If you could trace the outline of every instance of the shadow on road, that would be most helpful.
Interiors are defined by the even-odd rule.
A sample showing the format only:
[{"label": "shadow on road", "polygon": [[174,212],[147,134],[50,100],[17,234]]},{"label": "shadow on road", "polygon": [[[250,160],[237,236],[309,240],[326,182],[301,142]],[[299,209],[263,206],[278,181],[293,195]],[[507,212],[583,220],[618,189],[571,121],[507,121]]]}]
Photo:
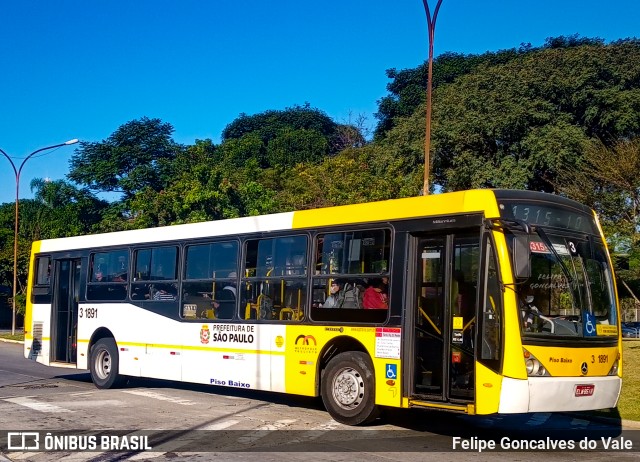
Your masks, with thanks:
[{"label": "shadow on road", "polygon": [[[578,440],[586,438],[616,437],[622,434],[622,422],[617,412],[609,412],[606,418],[600,413],[588,412],[556,413],[500,414],[486,416],[458,414],[437,410],[384,408],[381,418],[368,426],[372,430],[377,428],[384,429],[387,424],[409,431],[434,433],[444,436],[471,438],[475,437],[490,440],[496,440],[505,437],[523,439],[548,439]],[[163,380],[131,377],[127,380],[122,388],[142,388],[186,390],[200,393],[256,400],[303,409],[324,410],[321,398],[316,398],[278,393]],[[66,380],[87,383],[91,381],[88,372],[58,376]]]}]

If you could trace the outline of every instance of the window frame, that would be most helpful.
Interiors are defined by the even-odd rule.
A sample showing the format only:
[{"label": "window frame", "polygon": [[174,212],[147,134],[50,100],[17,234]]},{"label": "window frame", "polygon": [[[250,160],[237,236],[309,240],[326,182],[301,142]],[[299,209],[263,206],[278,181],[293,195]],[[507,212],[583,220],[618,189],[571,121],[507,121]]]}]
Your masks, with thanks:
[{"label": "window frame", "polygon": [[[206,320],[221,321],[226,321],[235,320],[237,316],[240,285],[238,284],[239,278],[242,249],[242,243],[239,239],[229,238],[216,240],[196,240],[183,242],[182,248],[183,256],[178,274],[180,281],[180,308],[178,316],[181,321],[192,322],[202,322]],[[230,318],[216,318],[212,319],[207,317],[205,308],[205,315],[199,316],[197,303],[185,303],[185,285],[196,284],[205,284],[208,283],[212,284],[212,289],[216,284],[236,283],[236,306],[234,310],[234,315]],[[232,272],[236,272],[236,278],[227,276],[221,277],[197,278],[187,278],[189,248],[200,246],[214,246],[218,244],[222,245],[227,243],[231,243],[235,245],[235,264],[234,268],[228,268],[227,275]],[[196,305],[196,312],[194,317],[187,316],[185,310],[187,305]],[[205,298],[203,297],[204,303],[207,303]],[[225,290],[224,286],[220,289]],[[190,306],[189,310],[194,309]]]},{"label": "window frame", "polygon": [[[314,233],[312,242],[311,257],[314,267],[314,271],[309,277],[310,303],[309,318],[312,322],[323,323],[376,324],[386,324],[391,317],[392,269],[396,229],[389,222],[375,222],[357,226],[321,229]],[[319,238],[331,234],[363,233],[382,232],[388,244],[382,248],[386,248],[386,271],[382,272],[341,273],[317,273],[315,267],[322,262],[320,255]],[[385,277],[388,279],[387,294],[387,301],[388,307],[384,309],[365,309],[361,306],[354,308],[323,308],[316,303],[315,296],[316,290],[328,290],[332,280],[341,279],[356,285],[356,281],[368,282],[372,279],[380,279]],[[364,287],[358,290],[364,291]],[[322,281],[318,285],[317,281]]]},{"label": "window frame", "polygon": [[[119,302],[126,301],[129,295],[128,287],[131,271],[131,249],[128,245],[127,247],[120,247],[95,250],[90,252],[88,261],[86,286],[85,291],[85,300],[89,302],[100,301],[115,301]],[[120,273],[127,276],[125,280],[121,281],[93,281],[94,275],[95,259],[97,255],[112,254],[118,253],[125,253],[127,258],[126,269],[126,273]],[[93,288],[103,288],[107,290],[116,290],[124,286],[124,296],[120,298],[96,298],[91,293]]]},{"label": "window frame", "polygon": [[[32,291],[32,296],[45,296],[51,294],[51,282],[50,278],[51,274],[51,267],[53,263],[52,255],[48,254],[38,254],[34,259],[34,267],[32,283],[33,284]],[[45,259],[47,259],[48,270],[47,275],[47,283],[42,283],[39,279],[40,273],[39,268],[40,270],[39,262]]]},{"label": "window frame", "polygon": [[[491,231],[487,231],[484,237],[481,241],[481,260],[480,264],[481,272],[481,278],[479,282],[482,284],[482,288],[479,300],[479,307],[481,311],[478,314],[477,338],[476,343],[478,350],[476,353],[477,361],[497,373],[501,373],[503,365],[504,356],[505,326],[505,305],[503,285],[501,277],[501,259],[498,253],[498,246]],[[483,350],[488,327],[484,316],[487,311],[487,306],[490,288],[489,286],[490,266],[493,265],[496,276],[495,284],[497,285],[498,295],[494,301],[496,305],[495,310],[498,326],[496,332],[498,337],[495,343],[500,352],[493,355],[498,355],[498,359],[489,358],[485,358]]]},{"label": "window frame", "polygon": [[[257,322],[264,321],[277,323],[286,322],[300,322],[308,319],[308,305],[310,269],[310,244],[313,240],[313,236],[308,231],[291,229],[289,233],[283,233],[272,236],[268,235],[248,236],[242,243],[242,263],[240,279],[240,294],[238,298],[240,302],[240,311],[239,316],[242,321],[249,322]],[[290,252],[289,255],[304,255],[305,262],[303,274],[258,275],[260,248],[260,243],[270,240],[274,241],[272,257],[274,261],[273,269],[280,267],[274,263],[279,260],[276,253],[278,249],[277,239],[304,238],[304,249],[303,254]],[[303,297],[296,309],[289,306],[282,306],[282,299],[280,305],[273,304],[271,308],[272,314],[274,306],[279,306],[277,317],[269,317],[261,316],[261,312],[268,311],[262,302],[258,301],[263,289],[258,289],[260,293],[254,297],[248,297],[247,290],[256,290],[258,284],[273,283],[281,285],[280,298],[287,297],[287,282],[302,284],[302,288],[298,290],[298,295]],[[249,245],[249,244],[256,241],[257,245],[255,252],[255,267],[249,267]],[[286,257],[285,264],[282,268],[287,271]],[[286,314],[289,319],[283,319]]]},{"label": "window frame", "polygon": [[[135,276],[130,280],[128,295],[130,300],[138,302],[173,303],[177,303],[180,299],[180,271],[182,263],[182,246],[180,242],[160,242],[149,245],[139,246],[131,246],[130,251],[131,255],[130,264],[132,272]],[[139,252],[148,250],[151,251],[149,266],[152,267],[154,260],[154,250],[164,249],[171,248],[175,249],[175,261],[173,269],[173,278],[169,279],[153,279],[151,276],[151,269],[149,269],[149,279],[137,279],[138,259]],[[156,285],[173,285],[175,292],[173,299],[154,299],[154,293],[152,293]],[[144,287],[145,298],[134,297],[134,293],[138,294],[137,287]],[[145,297],[148,292],[149,297]]]}]

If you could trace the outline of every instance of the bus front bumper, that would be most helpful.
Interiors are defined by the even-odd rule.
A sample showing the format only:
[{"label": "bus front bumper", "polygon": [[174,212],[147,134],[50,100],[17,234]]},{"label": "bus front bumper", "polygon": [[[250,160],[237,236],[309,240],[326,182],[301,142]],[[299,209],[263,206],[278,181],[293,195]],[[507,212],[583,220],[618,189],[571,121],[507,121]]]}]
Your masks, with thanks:
[{"label": "bus front bumper", "polygon": [[520,380],[505,377],[502,382],[499,413],[555,412],[562,411],[580,411],[611,408],[616,406],[621,390],[622,380],[617,376],[600,377],[532,377],[527,380]]}]

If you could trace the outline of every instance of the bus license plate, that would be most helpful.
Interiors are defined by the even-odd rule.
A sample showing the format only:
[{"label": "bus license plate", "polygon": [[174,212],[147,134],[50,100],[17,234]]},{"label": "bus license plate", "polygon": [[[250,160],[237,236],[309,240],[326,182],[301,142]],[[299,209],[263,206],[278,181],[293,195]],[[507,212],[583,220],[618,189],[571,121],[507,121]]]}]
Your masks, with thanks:
[{"label": "bus license plate", "polygon": [[588,396],[592,396],[594,392],[595,387],[592,383],[588,385],[576,385],[575,392],[575,396],[577,397]]}]

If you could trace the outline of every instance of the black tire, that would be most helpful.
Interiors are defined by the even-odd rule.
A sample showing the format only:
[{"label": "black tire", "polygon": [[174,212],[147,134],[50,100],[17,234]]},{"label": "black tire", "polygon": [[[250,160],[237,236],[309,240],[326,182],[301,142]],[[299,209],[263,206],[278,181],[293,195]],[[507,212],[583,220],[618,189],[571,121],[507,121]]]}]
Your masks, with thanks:
[{"label": "black tire", "polygon": [[109,337],[98,340],[91,349],[90,360],[90,372],[92,380],[97,388],[102,389],[116,388],[122,383],[123,377],[119,375],[119,358],[117,346],[114,339]]},{"label": "black tire", "polygon": [[369,423],[376,419],[379,414],[379,409],[375,404],[375,388],[373,366],[368,355],[361,352],[346,352],[337,355],[330,360],[324,372],[321,383],[321,393],[324,405],[327,410],[334,420],[347,425],[359,425]]}]

